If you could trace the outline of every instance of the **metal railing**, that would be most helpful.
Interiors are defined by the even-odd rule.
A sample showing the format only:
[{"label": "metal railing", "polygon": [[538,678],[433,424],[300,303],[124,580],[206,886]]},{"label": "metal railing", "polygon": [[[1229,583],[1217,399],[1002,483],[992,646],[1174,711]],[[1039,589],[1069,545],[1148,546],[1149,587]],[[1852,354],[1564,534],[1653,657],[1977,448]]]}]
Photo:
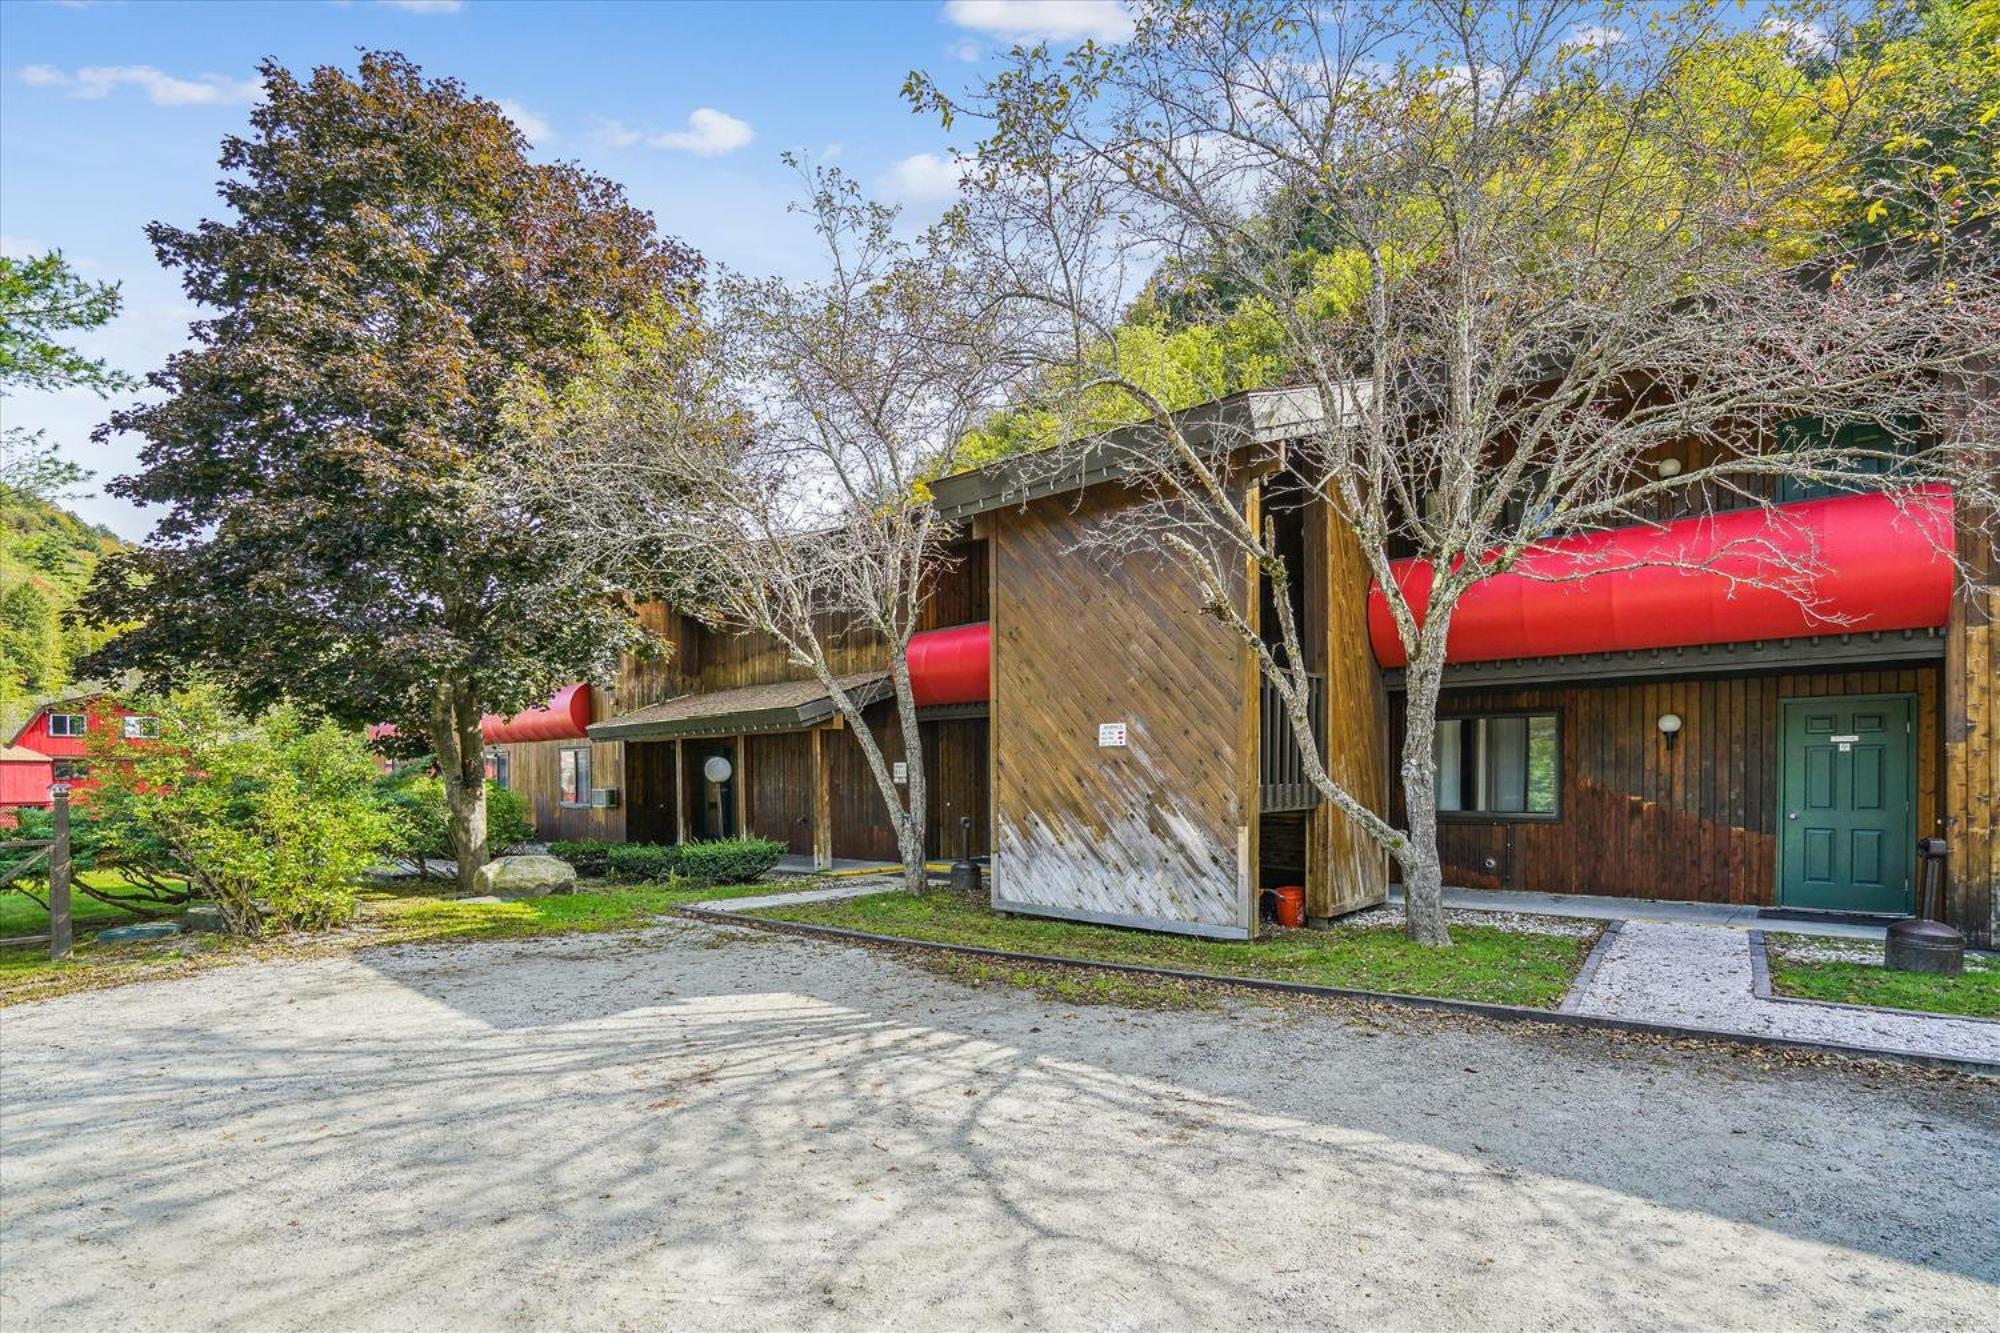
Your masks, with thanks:
[{"label": "metal railing", "polygon": [[[1259,747],[1260,811],[1267,813],[1308,810],[1320,803],[1319,792],[1306,778],[1305,767],[1290,715],[1278,691],[1269,679],[1260,679]],[[1326,702],[1324,677],[1314,674],[1308,677],[1308,709],[1315,739],[1323,760],[1326,733]]]}]

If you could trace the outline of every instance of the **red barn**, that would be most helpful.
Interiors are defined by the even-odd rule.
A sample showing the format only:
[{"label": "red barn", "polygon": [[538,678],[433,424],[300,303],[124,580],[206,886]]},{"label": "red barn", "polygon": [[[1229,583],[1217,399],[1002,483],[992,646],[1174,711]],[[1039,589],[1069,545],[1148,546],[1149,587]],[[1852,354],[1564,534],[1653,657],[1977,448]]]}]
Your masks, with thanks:
[{"label": "red barn", "polygon": [[158,719],[132,713],[108,695],[95,695],[56,700],[42,706],[17,733],[8,749],[28,752],[44,759],[47,767],[41,777],[42,789],[36,801],[13,800],[16,780],[9,777],[5,803],[48,805],[46,786],[51,782],[65,782],[85,788],[91,785],[88,758],[90,737],[111,733],[126,740],[149,739],[158,735]]},{"label": "red barn", "polygon": [[46,807],[51,804],[49,788],[53,780],[51,759],[46,755],[19,745],[9,745],[0,749],[0,810],[19,806]]}]

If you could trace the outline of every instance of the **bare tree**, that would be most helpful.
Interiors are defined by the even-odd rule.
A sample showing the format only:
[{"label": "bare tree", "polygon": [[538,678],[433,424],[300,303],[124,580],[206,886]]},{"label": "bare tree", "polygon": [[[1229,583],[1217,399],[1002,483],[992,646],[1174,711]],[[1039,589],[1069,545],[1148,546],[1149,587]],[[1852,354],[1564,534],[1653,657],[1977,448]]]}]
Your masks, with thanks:
[{"label": "bare tree", "polygon": [[[1039,358],[1044,435],[1102,449],[1104,427],[1139,422],[1120,434],[1143,495],[1098,542],[1171,558],[1203,606],[1246,644],[1289,713],[1314,788],[1395,859],[1405,888],[1410,937],[1444,945],[1433,738],[1452,616],[1477,584],[1500,573],[1582,580],[1634,563],[1550,545],[1560,537],[1769,502],[1782,482],[1843,486],[1860,473],[1890,473],[1899,502],[1915,506],[1930,483],[1955,485],[1961,524],[1990,513],[2000,475],[1991,401],[1951,404],[1952,385],[2000,327],[1990,234],[1943,219],[1908,241],[1855,249],[1834,225],[1859,159],[1881,149],[1855,114],[1881,70],[1866,52],[1802,60],[1779,31],[1734,32],[1704,4],[1671,13],[1574,3],[1150,4],[1121,49],[1017,50],[1005,70],[966,97],[913,75],[914,102],[983,130],[959,223],[980,242],[987,283],[1017,307],[1018,350]],[[1286,584],[1294,573],[1231,479],[1240,471],[1279,468],[1350,528],[1387,600],[1406,659],[1406,729],[1399,762],[1407,819],[1401,828],[1329,776],[1308,716],[1308,677]],[[1207,325],[1267,344],[1304,401],[1294,436],[1279,446],[1188,429],[1157,377],[1122,338],[1135,304],[1174,328]],[[1818,605],[1816,552],[1774,507],[1764,534],[1719,554],[1659,544],[1638,563],[1681,564]],[[1247,559],[1275,586],[1276,645],[1236,590]],[[1840,12],[1793,8],[1788,28],[1840,50]]]},{"label": "bare tree", "polygon": [[[729,274],[716,281],[701,330],[666,321],[606,335],[592,380],[560,401],[526,401],[518,417],[531,443],[511,483],[526,512],[568,534],[578,560],[619,570],[631,588],[658,595],[721,629],[766,634],[825,687],[859,744],[895,827],[907,888],[924,888],[927,783],[907,653],[953,534],[926,499],[925,481],[953,469],[970,425],[997,407],[1011,364],[995,322],[955,269],[953,232],[935,229],[908,240],[893,209],[868,201],[838,170],[805,170],[808,212],[825,247],[826,276],[805,283]],[[863,715],[877,696],[850,664],[881,652],[902,736],[902,782]]]}]

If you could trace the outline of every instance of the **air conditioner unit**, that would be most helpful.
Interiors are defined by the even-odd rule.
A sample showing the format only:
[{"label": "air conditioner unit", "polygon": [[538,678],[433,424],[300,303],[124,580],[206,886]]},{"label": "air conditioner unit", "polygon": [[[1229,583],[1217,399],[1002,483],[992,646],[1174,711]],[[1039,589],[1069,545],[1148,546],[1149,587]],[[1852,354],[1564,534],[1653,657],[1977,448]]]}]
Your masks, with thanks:
[{"label": "air conditioner unit", "polygon": [[590,795],[590,807],[596,809],[612,809],[618,807],[618,788],[592,788]]}]

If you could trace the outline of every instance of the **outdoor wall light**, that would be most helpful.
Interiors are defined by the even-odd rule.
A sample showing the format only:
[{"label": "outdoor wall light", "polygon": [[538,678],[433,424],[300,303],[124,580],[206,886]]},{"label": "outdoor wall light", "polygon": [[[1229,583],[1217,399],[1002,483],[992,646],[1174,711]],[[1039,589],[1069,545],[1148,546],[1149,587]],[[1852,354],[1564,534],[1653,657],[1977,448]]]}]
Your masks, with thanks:
[{"label": "outdoor wall light", "polygon": [[1683,469],[1683,465],[1679,459],[1670,457],[1660,461],[1657,465],[1657,471],[1659,476],[1664,479],[1669,479],[1679,475]]},{"label": "outdoor wall light", "polygon": [[704,776],[711,783],[719,785],[727,782],[733,774],[733,767],[728,759],[719,755],[713,755],[705,761],[703,769]]},{"label": "outdoor wall light", "polygon": [[1677,714],[1669,712],[1658,717],[1656,725],[1662,734],[1669,749],[1673,748],[1683,724],[1682,718]]}]

